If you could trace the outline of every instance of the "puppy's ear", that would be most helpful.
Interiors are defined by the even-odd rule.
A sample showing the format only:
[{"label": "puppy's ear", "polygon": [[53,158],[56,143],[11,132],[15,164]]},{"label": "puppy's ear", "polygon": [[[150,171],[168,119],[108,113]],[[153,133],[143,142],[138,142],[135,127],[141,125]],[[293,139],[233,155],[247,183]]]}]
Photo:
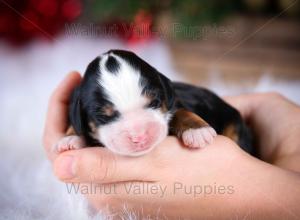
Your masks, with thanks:
[{"label": "puppy's ear", "polygon": [[81,135],[83,131],[82,128],[83,124],[82,123],[82,118],[80,94],[80,87],[76,87],[73,92],[71,97],[69,111],[69,118],[70,122],[74,129],[76,133],[76,134]]},{"label": "puppy's ear", "polygon": [[171,80],[167,78],[167,77],[160,73],[157,74],[159,74],[159,78],[162,86],[163,88],[163,90],[166,106],[168,110],[174,109],[173,108],[175,104],[175,93]]}]

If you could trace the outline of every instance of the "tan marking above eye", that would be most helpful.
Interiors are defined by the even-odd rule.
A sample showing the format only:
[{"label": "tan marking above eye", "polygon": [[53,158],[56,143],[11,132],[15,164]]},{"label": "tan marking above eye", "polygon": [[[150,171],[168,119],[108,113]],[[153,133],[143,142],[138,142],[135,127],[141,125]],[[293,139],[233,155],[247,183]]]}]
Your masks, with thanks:
[{"label": "tan marking above eye", "polygon": [[153,94],[148,92],[148,93],[143,94],[144,97],[151,102],[154,98],[154,95]]},{"label": "tan marking above eye", "polygon": [[107,116],[112,116],[113,115],[115,111],[113,107],[114,106],[108,105],[107,105],[103,107],[103,113]]},{"label": "tan marking above eye", "polygon": [[155,98],[153,94],[149,92],[147,92],[143,94],[144,99],[145,97],[146,102],[145,106],[147,107],[154,99]]}]

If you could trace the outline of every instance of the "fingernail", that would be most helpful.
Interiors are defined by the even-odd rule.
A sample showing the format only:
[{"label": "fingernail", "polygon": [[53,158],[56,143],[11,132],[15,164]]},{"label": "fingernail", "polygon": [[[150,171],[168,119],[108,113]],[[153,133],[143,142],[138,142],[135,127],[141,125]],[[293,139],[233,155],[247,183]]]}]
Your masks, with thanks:
[{"label": "fingernail", "polygon": [[74,177],[75,176],[74,163],[74,157],[70,155],[65,155],[67,156],[63,156],[57,159],[60,160],[56,162],[57,166],[55,167],[55,171],[57,176],[62,179],[70,179]]}]

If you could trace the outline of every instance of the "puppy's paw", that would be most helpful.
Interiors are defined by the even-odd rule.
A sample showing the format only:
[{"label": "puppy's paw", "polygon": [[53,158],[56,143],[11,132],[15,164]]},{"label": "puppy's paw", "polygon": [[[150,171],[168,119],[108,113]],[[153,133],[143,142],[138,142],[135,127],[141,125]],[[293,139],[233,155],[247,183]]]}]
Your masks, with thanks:
[{"label": "puppy's paw", "polygon": [[195,129],[189,129],[183,132],[182,136],[182,140],[185,145],[186,146],[192,148],[203,148],[212,143],[213,140],[217,135],[216,131],[211,127],[209,126],[205,126],[207,127],[203,127]]},{"label": "puppy's paw", "polygon": [[85,146],[85,142],[83,138],[80,137],[75,135],[70,135],[72,136],[67,136],[62,138],[55,146],[55,147],[54,151],[59,153],[65,151],[70,150],[83,148]]}]

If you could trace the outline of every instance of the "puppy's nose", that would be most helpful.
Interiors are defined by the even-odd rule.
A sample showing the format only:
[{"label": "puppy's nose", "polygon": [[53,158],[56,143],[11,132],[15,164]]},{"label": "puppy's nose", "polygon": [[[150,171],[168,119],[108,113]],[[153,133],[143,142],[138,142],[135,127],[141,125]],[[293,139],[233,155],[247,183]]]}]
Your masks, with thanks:
[{"label": "puppy's nose", "polygon": [[145,143],[147,140],[147,135],[145,134],[140,134],[138,135],[130,135],[129,138],[131,141],[132,142],[137,144],[138,143]]}]

